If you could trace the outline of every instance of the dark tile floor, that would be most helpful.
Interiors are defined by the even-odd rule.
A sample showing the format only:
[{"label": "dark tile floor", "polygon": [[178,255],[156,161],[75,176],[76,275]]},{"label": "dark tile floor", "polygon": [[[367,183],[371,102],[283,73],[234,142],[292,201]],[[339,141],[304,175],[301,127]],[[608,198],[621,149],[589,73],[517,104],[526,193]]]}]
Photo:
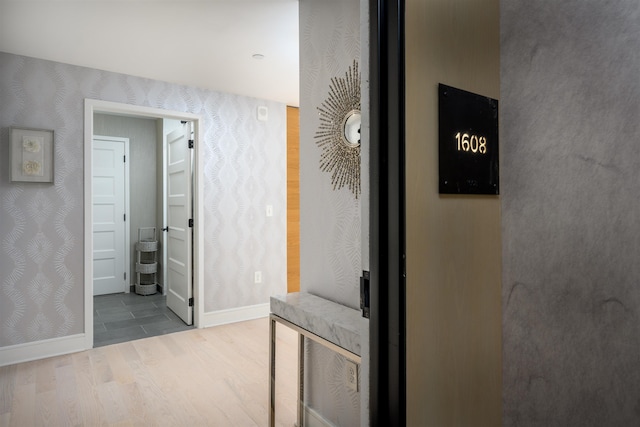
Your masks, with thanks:
[{"label": "dark tile floor", "polygon": [[98,296],[94,296],[94,347],[98,347],[143,338],[191,329],[194,326],[188,326],[166,306],[166,297],[159,293],[153,295],[141,296],[132,292]]}]

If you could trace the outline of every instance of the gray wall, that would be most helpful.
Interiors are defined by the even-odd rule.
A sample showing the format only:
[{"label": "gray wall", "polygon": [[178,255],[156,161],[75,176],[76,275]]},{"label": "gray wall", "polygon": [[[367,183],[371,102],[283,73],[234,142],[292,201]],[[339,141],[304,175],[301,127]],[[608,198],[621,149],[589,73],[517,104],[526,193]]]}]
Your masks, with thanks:
[{"label": "gray wall", "polygon": [[[309,292],[353,308],[359,308],[359,278],[362,270],[361,219],[360,202],[347,187],[333,191],[330,173],[319,170],[322,150],[317,146],[315,137],[319,124],[317,108],[328,98],[331,77],[343,77],[356,58],[360,63],[360,0],[340,1],[325,1],[302,0],[299,5],[300,17],[300,163],[301,205],[301,291]],[[346,388],[344,357],[311,343],[307,347],[307,387],[306,404],[335,425],[351,426],[360,425],[360,394]],[[369,146],[363,141],[363,147]]]},{"label": "gray wall", "polygon": [[640,4],[633,0],[610,2],[569,0],[561,2],[501,0],[501,87],[503,250],[504,426],[640,426],[640,228],[638,220],[640,209],[640,102]]},{"label": "gray wall", "polygon": [[[156,199],[158,182],[156,178],[157,148],[158,143],[157,134],[157,124],[155,119],[146,119],[100,114],[94,114],[94,135],[122,137],[129,138],[129,168],[130,172],[129,193],[130,208],[129,213],[130,253],[130,273],[127,281],[133,286],[136,282],[135,266],[137,254],[135,250],[135,245],[138,240],[138,228],[143,227],[156,227],[158,217],[162,219],[162,211],[158,212]],[[160,230],[156,233],[159,238]],[[162,253],[160,248],[158,255]],[[158,185],[162,186],[161,180]]]},{"label": "gray wall", "polygon": [[[205,312],[211,312],[269,302],[269,295],[286,293],[286,110],[284,104],[156,81],[4,53],[0,53],[0,97],[2,104],[0,119],[0,141],[7,141],[10,126],[55,129],[55,185],[10,183],[7,164],[3,160],[0,172],[0,347],[82,333],[84,320],[83,245],[83,160],[84,98],[91,98],[201,114],[203,127],[204,205]],[[269,122],[256,121],[256,109],[260,104],[269,107]],[[263,271],[263,284],[253,284],[253,272],[259,269]],[[8,143],[0,145],[0,159],[8,159]],[[274,216],[268,219],[265,214],[265,204],[273,204]]]}]

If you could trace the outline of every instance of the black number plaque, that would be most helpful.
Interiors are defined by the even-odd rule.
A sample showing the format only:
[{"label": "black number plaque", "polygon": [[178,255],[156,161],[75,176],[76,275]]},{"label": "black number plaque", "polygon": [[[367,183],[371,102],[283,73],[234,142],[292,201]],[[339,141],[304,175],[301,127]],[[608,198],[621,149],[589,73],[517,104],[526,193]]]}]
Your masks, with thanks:
[{"label": "black number plaque", "polygon": [[498,101],[494,99],[441,84],[439,84],[439,193],[444,194],[486,194],[495,195],[499,194],[499,178]]}]

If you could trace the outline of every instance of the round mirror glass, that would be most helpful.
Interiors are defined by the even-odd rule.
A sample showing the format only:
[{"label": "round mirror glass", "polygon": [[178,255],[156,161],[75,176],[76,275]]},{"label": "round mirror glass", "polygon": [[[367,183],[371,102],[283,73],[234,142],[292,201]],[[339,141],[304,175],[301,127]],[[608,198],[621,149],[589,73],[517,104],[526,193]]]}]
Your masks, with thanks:
[{"label": "round mirror glass", "polygon": [[345,144],[351,147],[356,147],[360,145],[361,135],[361,115],[360,111],[356,110],[351,110],[345,117],[343,124],[343,140]]}]

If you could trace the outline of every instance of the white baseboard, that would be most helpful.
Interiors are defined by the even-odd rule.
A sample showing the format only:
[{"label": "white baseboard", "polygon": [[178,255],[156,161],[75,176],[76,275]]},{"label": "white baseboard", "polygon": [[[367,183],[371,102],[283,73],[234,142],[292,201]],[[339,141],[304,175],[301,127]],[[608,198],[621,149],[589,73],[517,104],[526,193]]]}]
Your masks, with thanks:
[{"label": "white baseboard", "polygon": [[84,333],[65,337],[56,338],[9,346],[4,347],[0,347],[0,366],[4,366],[61,355],[82,351],[87,349],[86,344],[86,337]]},{"label": "white baseboard", "polygon": [[[75,335],[3,347],[0,347],[0,366],[4,366],[61,355],[82,351],[88,349],[86,345],[87,338],[84,333]],[[268,317],[270,312],[270,303],[261,304],[206,313],[205,312],[200,327],[208,327]]]},{"label": "white baseboard", "polygon": [[199,326],[204,328],[209,327],[244,321],[251,320],[259,318],[268,317],[270,312],[270,304],[268,303],[254,305],[205,313],[204,314]]}]

